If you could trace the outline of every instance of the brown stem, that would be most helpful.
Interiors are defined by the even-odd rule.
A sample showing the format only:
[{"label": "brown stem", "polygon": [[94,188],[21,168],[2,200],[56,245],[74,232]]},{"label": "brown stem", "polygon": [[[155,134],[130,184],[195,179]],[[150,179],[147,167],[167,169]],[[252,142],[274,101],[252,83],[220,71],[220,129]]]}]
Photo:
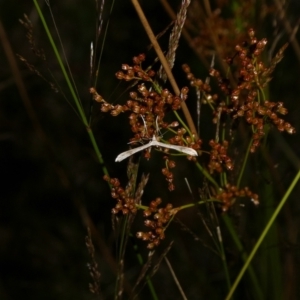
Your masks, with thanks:
[{"label": "brown stem", "polygon": [[[180,97],[180,91],[167,61],[162,51],[152,30],[150,25],[147,20],[141,7],[137,0],[132,0],[133,5],[135,8],[142,24],[154,48],[161,63],[164,68],[171,85],[173,89],[175,94]],[[181,106],[189,127],[191,131],[195,136],[196,139],[198,139],[197,131],[189,111],[184,101],[182,101]]]},{"label": "brown stem", "polygon": [[[201,48],[199,47],[195,47],[195,44],[191,36],[188,31],[185,27],[187,25],[185,25],[182,31],[182,35],[188,44],[191,49],[193,50],[200,60],[203,65],[204,65],[206,69],[209,69],[210,68],[210,64],[209,63],[204,56]],[[160,0],[161,3],[165,10],[168,14],[172,20],[176,20],[176,15],[172,8],[169,4],[167,0]]]}]

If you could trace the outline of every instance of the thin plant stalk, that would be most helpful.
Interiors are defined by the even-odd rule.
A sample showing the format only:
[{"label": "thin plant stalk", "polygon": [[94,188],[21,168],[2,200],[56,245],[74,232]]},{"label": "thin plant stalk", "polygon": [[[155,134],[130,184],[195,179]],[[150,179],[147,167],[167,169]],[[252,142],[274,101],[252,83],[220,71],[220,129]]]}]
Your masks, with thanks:
[{"label": "thin plant stalk", "polygon": [[204,167],[203,168],[199,162],[196,162],[196,165],[197,167],[206,178],[216,187],[217,191],[221,190],[220,189],[219,185],[218,184],[215,180]]},{"label": "thin plant stalk", "polygon": [[[229,216],[226,214],[222,214],[222,218],[232,238],[234,243],[235,243],[236,247],[241,254],[242,259],[245,263],[247,261],[248,257],[247,253],[238,237],[231,220]],[[253,285],[253,288],[255,292],[255,296],[257,300],[263,300],[265,299],[256,275],[251,265],[249,265],[248,268],[248,272]]]},{"label": "thin plant stalk", "polygon": [[[165,70],[167,76],[174,91],[177,96],[180,96],[180,91],[175,79],[170,68],[169,64],[164,55],[159,45],[155,36],[147,19],[145,16],[143,11],[138,1],[139,0],[132,0],[133,5],[136,10],[142,24],[153,46],[162,65]],[[182,101],[181,104],[182,110],[186,118],[189,127],[192,132],[196,138],[197,140],[198,138],[197,131],[189,111],[184,101]]]},{"label": "thin plant stalk", "polygon": [[[156,292],[153,284],[149,275],[146,275],[146,281],[150,292],[153,300],[157,300],[159,299]],[[138,248],[137,244],[134,244],[133,249],[134,247],[134,251],[135,249],[137,259],[140,265],[142,266],[144,265],[144,261],[142,256]]]},{"label": "thin plant stalk", "polygon": [[249,265],[260,246],[261,245],[270,229],[279,213],[283,207],[300,178],[300,170],[299,170],[294,179],[281,200],[278,206],[272,215],[270,219],[254,247],[251,252],[248,258],[233,284],[231,289],[227,296],[226,296],[225,300],[230,300],[232,296],[243,276],[247,269],[248,269]]},{"label": "thin plant stalk", "polygon": [[241,182],[243,174],[244,174],[245,169],[248,159],[250,151],[250,148],[252,144],[253,140],[252,137],[249,142],[243,162],[241,170],[240,170],[238,179],[236,185],[238,187],[240,187]]},{"label": "thin plant stalk", "polygon": [[43,25],[51,45],[55,54],[57,60],[60,66],[73,99],[80,116],[82,122],[86,128],[88,134],[95,152],[98,159],[102,167],[103,172],[104,174],[109,176],[109,174],[107,168],[105,167],[103,158],[96,141],[95,138],[94,134],[88,123],[88,121],[77,96],[68,74],[60,56],[59,52],[53,39],[45,19],[38,3],[37,0],[33,0],[34,3]]},{"label": "thin plant stalk", "polygon": [[228,266],[226,258],[226,254],[225,254],[223,242],[221,230],[219,224],[216,228],[219,244],[219,250],[221,255],[221,259],[225,274],[226,280],[226,282],[229,292],[231,288],[231,283],[230,276],[228,268]]},{"label": "thin plant stalk", "polygon": [[188,299],[185,294],[182,287],[181,286],[179,281],[170,262],[166,256],[165,255],[164,259],[169,269],[173,279],[182,297],[182,299],[186,300]]},{"label": "thin plant stalk", "polygon": [[[265,274],[261,281],[261,285],[264,290],[264,294],[273,299],[274,300],[278,300],[283,298],[283,289],[282,266],[278,247],[274,247],[274,245],[278,245],[278,224],[274,223],[267,234],[263,244],[262,248],[269,250],[267,251],[262,251],[260,259],[260,266],[261,270],[269,270],[268,274]],[[263,184],[260,189],[260,193],[263,200],[264,198],[264,207],[265,205],[264,213],[265,223],[269,220],[272,215],[273,211],[273,207],[276,207],[275,198],[276,200],[276,192],[274,188],[271,184]],[[271,165],[266,161],[270,159],[266,150],[265,146],[261,150],[263,157],[266,162],[266,166],[265,164],[260,171],[264,178],[272,178],[271,172],[269,167],[267,167]],[[273,290],[269,289],[269,282],[272,282],[272,285],[277,287]]]}]

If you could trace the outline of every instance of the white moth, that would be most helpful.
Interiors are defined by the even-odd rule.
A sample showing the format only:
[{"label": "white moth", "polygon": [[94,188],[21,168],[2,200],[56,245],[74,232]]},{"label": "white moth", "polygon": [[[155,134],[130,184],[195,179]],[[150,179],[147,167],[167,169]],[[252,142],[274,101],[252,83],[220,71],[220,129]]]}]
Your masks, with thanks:
[{"label": "white moth", "polygon": [[159,142],[155,136],[154,134],[153,137],[151,141],[147,144],[140,146],[136,148],[125,151],[118,155],[115,161],[118,162],[119,162],[134,154],[150,147],[155,146],[171,149],[193,156],[198,156],[197,152],[193,149],[188,147],[176,145],[167,144]]}]

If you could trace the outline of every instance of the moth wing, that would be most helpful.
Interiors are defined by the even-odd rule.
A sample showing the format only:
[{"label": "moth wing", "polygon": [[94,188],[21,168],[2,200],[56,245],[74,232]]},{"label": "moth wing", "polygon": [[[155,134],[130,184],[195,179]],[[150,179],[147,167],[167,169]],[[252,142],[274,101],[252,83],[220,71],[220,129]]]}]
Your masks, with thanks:
[{"label": "moth wing", "polygon": [[175,150],[192,156],[198,156],[198,153],[193,149],[188,147],[176,145],[167,144],[159,142],[155,140],[151,142],[153,146],[158,146],[166,148]]},{"label": "moth wing", "polygon": [[136,153],[148,148],[149,147],[151,147],[151,142],[145,145],[140,146],[136,148],[128,150],[124,152],[123,152],[116,157],[115,161],[118,162],[119,162]]}]

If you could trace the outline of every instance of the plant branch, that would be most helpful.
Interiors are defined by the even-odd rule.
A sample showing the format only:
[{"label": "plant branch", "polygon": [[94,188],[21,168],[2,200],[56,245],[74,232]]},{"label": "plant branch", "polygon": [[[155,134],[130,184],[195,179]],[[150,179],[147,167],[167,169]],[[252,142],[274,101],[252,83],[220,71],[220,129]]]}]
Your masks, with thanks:
[{"label": "plant branch", "polygon": [[300,178],[300,170],[299,170],[295,177],[290,186],[287,190],[273,214],[262,233],[254,247],[251,252],[248,258],[233,284],[231,289],[227,296],[226,296],[225,300],[230,300],[233,294],[247,269],[248,269],[249,265],[250,264],[258,249],[264,240],[266,236],[283,206],[289,197],[292,191],[298,182]]},{"label": "plant branch", "polygon": [[[171,85],[174,91],[177,96],[180,96],[180,91],[167,61],[160,47],[154,34],[148,21],[145,16],[143,11],[140,5],[137,0],[132,0],[133,5],[135,8],[142,24],[155,50],[164,68]],[[182,101],[181,106],[189,127],[196,138],[197,140],[198,138],[197,131],[189,111],[184,101]]]}]

